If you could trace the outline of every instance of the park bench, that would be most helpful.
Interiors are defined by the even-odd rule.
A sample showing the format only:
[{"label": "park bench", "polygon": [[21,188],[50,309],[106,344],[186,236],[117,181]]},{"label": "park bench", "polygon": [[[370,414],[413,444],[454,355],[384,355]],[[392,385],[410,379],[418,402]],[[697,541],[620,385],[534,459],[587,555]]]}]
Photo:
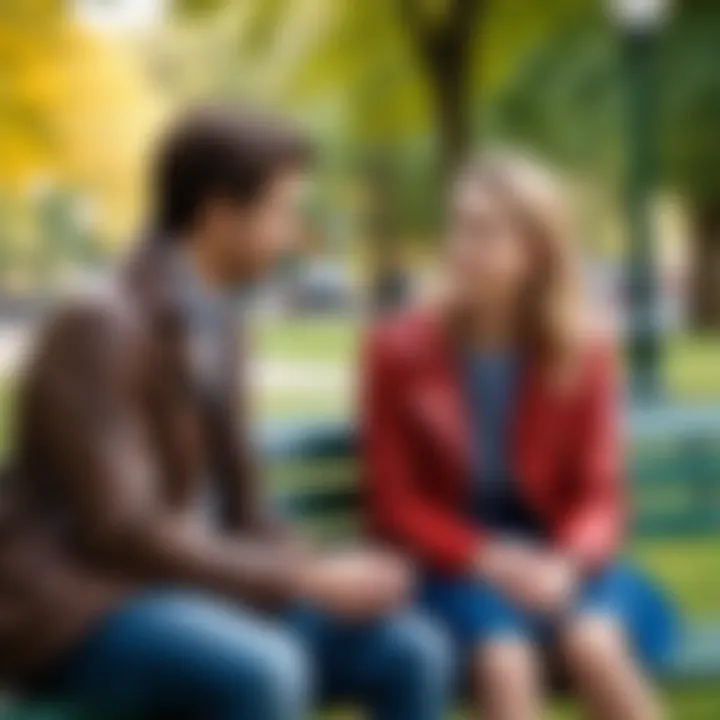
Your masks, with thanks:
[{"label": "park bench", "polygon": [[[632,539],[647,545],[655,541],[716,538],[718,543],[717,570],[720,574],[720,409],[699,407],[676,408],[659,406],[630,412],[627,423],[629,435],[629,473],[632,501]],[[357,511],[359,497],[355,482],[355,437],[351,427],[340,423],[319,423],[276,427],[264,437],[266,456],[272,458],[271,469],[274,483],[291,515],[300,518],[322,539],[339,539],[358,532]],[[682,637],[675,655],[669,660],[662,673],[668,682],[720,678],[720,600],[719,596],[715,613],[709,617],[683,617]]]},{"label": "park bench", "polygon": [[[633,500],[633,535],[646,541],[714,537],[720,542],[720,409],[656,407],[630,412],[628,420],[629,442],[629,470]],[[273,482],[282,504],[292,515],[305,523],[311,533],[321,540],[328,541],[351,537],[358,532],[358,494],[356,486],[356,439],[352,427],[342,423],[301,423],[274,425],[262,435],[261,444]],[[662,671],[666,682],[710,681],[720,677],[720,602],[715,616],[688,619],[677,651]],[[79,720],[47,706],[40,708],[28,700],[7,705],[5,714],[0,710],[0,717],[9,720]],[[717,569],[720,573],[720,548]]]}]

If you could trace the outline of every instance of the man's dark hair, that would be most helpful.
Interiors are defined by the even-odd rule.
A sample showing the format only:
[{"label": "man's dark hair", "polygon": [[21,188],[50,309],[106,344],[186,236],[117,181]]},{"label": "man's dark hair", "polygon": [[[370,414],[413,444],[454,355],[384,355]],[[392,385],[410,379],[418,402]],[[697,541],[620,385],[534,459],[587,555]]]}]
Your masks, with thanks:
[{"label": "man's dark hair", "polygon": [[222,198],[245,204],[252,202],[279,172],[308,164],[311,154],[310,142],[294,129],[276,120],[228,108],[216,108],[194,110],[182,118],[170,131],[162,144],[155,163],[153,179],[155,202],[155,230],[167,240],[171,240],[191,226],[204,202],[213,198]]}]

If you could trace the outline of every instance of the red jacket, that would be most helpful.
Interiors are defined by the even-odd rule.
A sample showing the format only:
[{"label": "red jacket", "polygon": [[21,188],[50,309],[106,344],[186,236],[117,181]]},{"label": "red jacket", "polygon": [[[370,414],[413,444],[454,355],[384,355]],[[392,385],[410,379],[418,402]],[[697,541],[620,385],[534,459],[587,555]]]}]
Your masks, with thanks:
[{"label": "red jacket", "polygon": [[[486,532],[468,519],[470,498],[470,430],[463,403],[460,374],[449,342],[438,320],[429,313],[414,313],[383,322],[372,331],[365,350],[363,373],[364,387],[361,400],[363,481],[370,524],[375,534],[398,545],[425,564],[448,573],[464,572],[481,549]],[[623,518],[615,363],[612,353],[597,348],[586,351],[572,388],[554,389],[534,368],[527,368],[522,378],[511,441],[514,468],[522,496],[556,543],[587,563],[600,563],[612,554],[621,537]]]}]

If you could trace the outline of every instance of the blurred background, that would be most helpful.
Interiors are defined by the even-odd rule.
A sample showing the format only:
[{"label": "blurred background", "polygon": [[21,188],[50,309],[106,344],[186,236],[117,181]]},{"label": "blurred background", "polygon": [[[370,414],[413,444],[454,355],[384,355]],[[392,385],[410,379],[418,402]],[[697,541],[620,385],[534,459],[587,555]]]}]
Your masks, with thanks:
[{"label": "blurred background", "polygon": [[[300,249],[258,297],[257,359],[254,366],[257,409],[264,421],[352,417],[354,354],[361,317],[392,308],[432,287],[446,179],[457,159],[477,148],[518,144],[548,159],[567,175],[582,227],[580,238],[588,286],[628,343],[632,443],[653,448],[636,454],[632,474],[647,497],[661,497],[672,520],[650,522],[634,543],[633,552],[671,587],[691,622],[702,621],[702,662],[720,649],[707,618],[720,615],[720,467],[711,452],[720,437],[720,2],[713,0],[174,0],[0,0],[0,369],[0,443],[6,443],[12,418],[12,387],[35,321],[60,293],[99,281],[142,229],[145,160],[160,127],[181,108],[194,103],[234,101],[279,113],[299,121],[318,142],[319,158]],[[667,689],[677,718],[714,718],[720,710],[720,692],[707,685]],[[670,465],[675,484],[651,484]]]}]

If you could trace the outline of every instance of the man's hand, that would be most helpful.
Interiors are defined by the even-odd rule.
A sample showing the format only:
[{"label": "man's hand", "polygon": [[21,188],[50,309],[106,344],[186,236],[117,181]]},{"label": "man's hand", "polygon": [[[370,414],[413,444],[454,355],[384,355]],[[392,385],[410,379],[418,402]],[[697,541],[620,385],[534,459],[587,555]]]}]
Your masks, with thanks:
[{"label": "man's hand", "polygon": [[568,605],[574,593],[577,583],[577,573],[571,561],[563,556],[526,543],[500,540],[488,543],[481,551],[475,565],[476,574],[499,589],[515,602],[532,611],[550,614],[559,612]]},{"label": "man's hand", "polygon": [[308,559],[298,572],[298,589],[301,597],[329,611],[345,618],[360,619],[372,617],[390,611],[408,599],[411,591],[412,579],[408,565],[399,558],[388,553],[366,550],[339,552]]}]

